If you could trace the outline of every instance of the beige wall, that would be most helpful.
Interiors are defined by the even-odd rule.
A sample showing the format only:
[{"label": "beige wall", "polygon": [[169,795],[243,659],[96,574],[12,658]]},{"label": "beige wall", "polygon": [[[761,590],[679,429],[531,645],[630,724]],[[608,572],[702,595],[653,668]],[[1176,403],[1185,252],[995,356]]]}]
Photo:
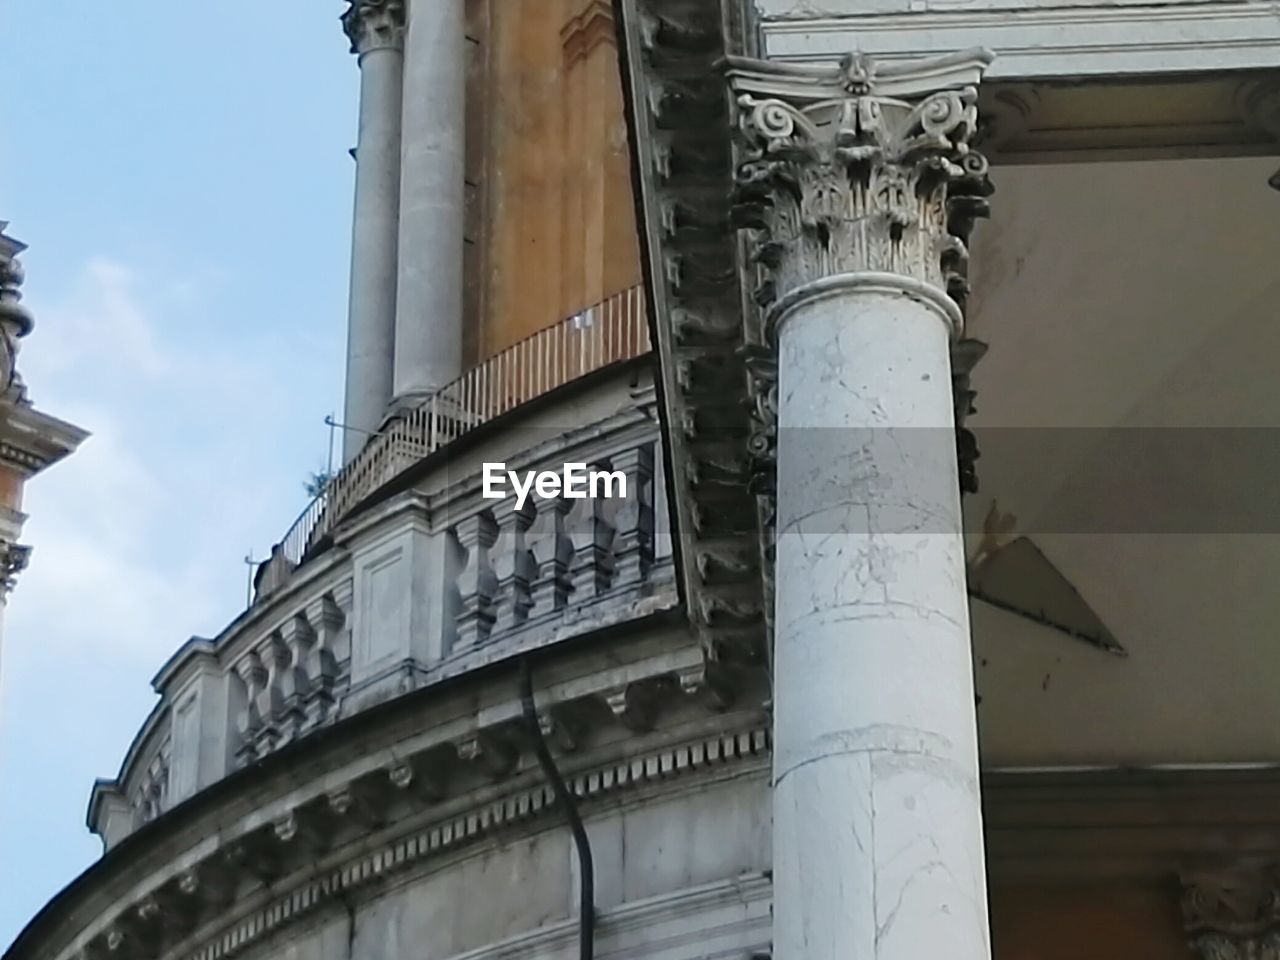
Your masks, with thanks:
[{"label": "beige wall", "polygon": [[477,42],[473,59],[471,103],[476,104],[469,153],[472,206],[468,288],[471,315],[468,360],[480,359],[640,281],[640,273],[625,125],[611,5],[603,0],[472,0],[471,31]]}]

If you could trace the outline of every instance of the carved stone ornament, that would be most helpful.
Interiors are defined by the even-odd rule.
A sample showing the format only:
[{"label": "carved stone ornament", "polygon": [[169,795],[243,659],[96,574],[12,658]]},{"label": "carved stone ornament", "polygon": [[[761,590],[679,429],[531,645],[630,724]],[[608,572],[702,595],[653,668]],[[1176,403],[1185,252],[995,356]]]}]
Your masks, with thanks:
[{"label": "carved stone ornament", "polygon": [[962,307],[967,291],[967,239],[975,219],[988,214],[987,196],[991,193],[987,160],[969,145],[977,130],[977,84],[993,56],[985,50],[974,50],[907,64],[882,64],[863,54],[847,54],[836,68],[818,68],[730,58],[728,73],[738,112],[738,130],[746,149],[736,173],[735,223],[759,231],[755,257],[768,270],[757,298],[774,320],[811,285],[838,275],[868,272],[897,274],[945,291]]},{"label": "carved stone ornament", "polygon": [[29,561],[31,549],[30,545],[25,545],[0,541],[0,589],[6,594],[12,590],[16,582],[17,575],[25,569]]},{"label": "carved stone ornament", "polygon": [[973,50],[907,64],[881,64],[864,54],[847,54],[836,68],[801,67],[730,57],[728,75],[736,106],[741,153],[736,175],[734,223],[752,232],[760,282],[753,294],[763,313],[763,328],[754,335],[766,344],[744,348],[753,425],[749,443],[754,489],[759,499],[765,568],[770,569],[776,434],[776,323],[787,308],[828,278],[867,272],[896,274],[935,288],[955,301],[952,335],[952,365],[959,480],[962,492],[977,492],[977,442],[963,421],[974,410],[970,374],[987,346],[963,335],[961,319],[968,292],[968,238],[976,218],[988,216],[991,189],[986,158],[970,145],[977,132],[977,85],[993,56],[985,50]]},{"label": "carved stone ornament", "polygon": [[7,221],[0,221],[0,398],[19,403],[26,403],[26,389],[16,368],[18,340],[31,332],[34,324],[31,314],[21,303],[21,288],[24,278],[22,265],[17,258],[27,248],[24,244],[5,234]]},{"label": "carved stone ornament", "polygon": [[389,47],[402,50],[405,30],[405,0],[348,0],[350,7],[340,16],[344,31],[350,40],[352,54],[362,54]]},{"label": "carved stone ornament", "polygon": [[1184,874],[1181,908],[1188,943],[1202,960],[1280,960],[1280,864],[1262,867],[1228,869]]}]

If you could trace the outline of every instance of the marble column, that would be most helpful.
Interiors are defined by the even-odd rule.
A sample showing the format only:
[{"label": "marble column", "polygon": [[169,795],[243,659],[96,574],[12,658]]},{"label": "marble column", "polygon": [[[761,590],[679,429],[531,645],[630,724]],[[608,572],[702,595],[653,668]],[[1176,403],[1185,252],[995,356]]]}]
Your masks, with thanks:
[{"label": "marble column", "polygon": [[778,960],[926,960],[986,960],[990,957],[971,654],[961,527],[951,351],[961,336],[966,237],[974,217],[985,214],[986,162],[967,145],[976,125],[976,87],[991,55],[975,51],[921,63],[891,65],[852,55],[834,69],[734,60],[729,68],[745,150],[739,170],[738,215],[754,236],[765,284],[766,328],[777,349],[776,414],[776,548],[774,628],[774,957]]},{"label": "marble column", "polygon": [[395,402],[405,404],[450,382],[461,373],[462,336],[465,175],[465,79],[467,47],[463,0],[410,0],[405,64],[394,380]]},{"label": "marble column", "polygon": [[359,62],[361,74],[349,306],[346,388],[343,450],[344,462],[352,459],[379,425],[392,399],[395,325],[404,29],[404,0],[352,0],[342,22]]}]

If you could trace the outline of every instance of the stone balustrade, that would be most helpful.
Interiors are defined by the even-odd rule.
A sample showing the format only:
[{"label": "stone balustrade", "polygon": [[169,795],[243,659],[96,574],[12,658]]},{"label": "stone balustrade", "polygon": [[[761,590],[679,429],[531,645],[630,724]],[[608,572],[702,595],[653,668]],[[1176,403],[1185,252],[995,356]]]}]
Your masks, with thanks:
[{"label": "stone balustrade", "polygon": [[[502,498],[483,497],[483,453],[444,464],[393,496],[349,519],[335,531],[334,545],[241,615],[215,639],[194,638],[180,649],[152,682],[162,699],[131,747],[117,779],[95,784],[88,823],[108,847],[157,816],[231,773],[312,732],[374,705],[486,664],[676,605],[677,601],[657,426],[652,416],[652,390],[630,390],[587,428],[514,430],[499,453],[513,470],[559,471],[570,461],[624,480],[626,496],[538,496],[532,491],[522,504],[508,485]],[[617,399],[617,384],[603,391]]]},{"label": "stone balustrade", "polygon": [[334,718],[346,685],[350,660],[349,632],[345,629],[351,613],[351,581],[345,580],[313,597],[230,663],[229,672],[231,715],[234,722],[235,758],[239,765],[271,752]]}]

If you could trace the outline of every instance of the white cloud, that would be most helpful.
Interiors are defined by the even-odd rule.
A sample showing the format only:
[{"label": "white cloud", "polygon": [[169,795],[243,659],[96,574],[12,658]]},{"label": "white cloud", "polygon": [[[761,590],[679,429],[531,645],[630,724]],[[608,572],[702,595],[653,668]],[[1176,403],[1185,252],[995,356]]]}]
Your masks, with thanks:
[{"label": "white cloud", "polygon": [[327,446],[321,421],[339,384],[334,344],[298,318],[248,314],[218,266],[147,272],[101,256],[86,261],[60,296],[40,302],[49,285],[27,284],[36,326],[18,361],[36,406],[93,432],[77,453],[29,482],[23,509],[30,515],[22,540],[35,546],[30,568],[20,575],[7,611],[0,670],[0,861],[25,863],[22,889],[0,889],[0,927],[16,924],[92,858],[96,846],[77,824],[94,777],[113,775],[154,697],[147,685],[158,668],[191,634],[216,635],[244,603],[247,549],[261,558],[304,504],[302,481]]},{"label": "white cloud", "polygon": [[274,332],[250,343],[227,341],[212,319],[219,309],[217,272],[203,270],[157,284],[117,261],[95,256],[60,300],[34,306],[38,323],[19,364],[37,406],[89,429],[93,434],[73,457],[30,482],[25,509],[32,515],[23,538],[36,546],[31,568],[23,574],[11,605],[7,644],[23,643],[23,633],[38,631],[50,657],[104,647],[142,683],[189,634],[213,634],[239,610],[246,571],[240,560],[251,547],[260,557],[301,507],[301,482],[311,462],[290,452],[301,414],[293,402],[298,345]]}]

